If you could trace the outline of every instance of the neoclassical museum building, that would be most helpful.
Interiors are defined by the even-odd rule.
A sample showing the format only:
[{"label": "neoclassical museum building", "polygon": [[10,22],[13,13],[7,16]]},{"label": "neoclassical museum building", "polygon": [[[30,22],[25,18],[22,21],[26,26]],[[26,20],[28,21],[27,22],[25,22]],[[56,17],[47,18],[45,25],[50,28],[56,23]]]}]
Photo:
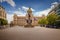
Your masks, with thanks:
[{"label": "neoclassical museum building", "polygon": [[5,19],[6,21],[6,12],[4,7],[0,5],[0,19]]},{"label": "neoclassical museum building", "polygon": [[[23,26],[26,25],[31,22],[31,25],[35,25],[33,26],[39,25],[38,22],[38,20],[42,17],[39,17],[33,16],[31,8],[30,7],[27,11],[27,12],[26,16],[19,16],[15,14],[14,13],[12,24],[13,22],[13,25]],[[31,21],[28,21],[29,20]]]}]

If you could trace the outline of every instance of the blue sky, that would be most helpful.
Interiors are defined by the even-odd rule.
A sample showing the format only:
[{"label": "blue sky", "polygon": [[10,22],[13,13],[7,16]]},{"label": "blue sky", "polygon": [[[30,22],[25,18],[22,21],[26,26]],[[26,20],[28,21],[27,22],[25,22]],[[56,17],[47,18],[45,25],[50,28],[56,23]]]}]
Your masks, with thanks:
[{"label": "blue sky", "polygon": [[30,6],[33,12],[33,15],[37,16],[41,16],[43,14],[47,15],[50,10],[52,9],[53,5],[54,4],[58,4],[56,3],[60,2],[60,0],[0,0],[0,5],[2,5],[5,9],[8,15],[7,16],[7,17],[10,16],[10,21],[11,19],[11,15],[13,15],[15,13],[19,15],[25,15],[26,13],[26,11]]},{"label": "blue sky", "polygon": [[21,9],[22,6],[31,7],[37,11],[45,10],[46,9],[50,7],[51,5],[51,3],[55,2],[59,2],[59,0],[11,0],[15,3],[14,7],[13,7],[5,1],[6,2],[2,1],[4,2],[0,2],[0,5],[4,6],[6,10],[14,10],[12,11],[18,10],[16,9],[20,7]]}]

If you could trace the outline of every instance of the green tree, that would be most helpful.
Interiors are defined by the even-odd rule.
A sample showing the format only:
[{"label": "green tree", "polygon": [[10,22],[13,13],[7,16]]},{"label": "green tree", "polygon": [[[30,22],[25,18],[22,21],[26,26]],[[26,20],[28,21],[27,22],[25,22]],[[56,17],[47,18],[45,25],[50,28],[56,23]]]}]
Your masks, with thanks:
[{"label": "green tree", "polygon": [[51,14],[50,13],[47,17],[48,23],[50,25],[54,25],[55,24],[58,17],[58,15],[54,13]]},{"label": "green tree", "polygon": [[58,19],[56,21],[56,26],[59,27],[60,27],[60,16],[58,14]]},{"label": "green tree", "polygon": [[7,20],[1,19],[0,20],[0,25],[7,25],[8,24]]},{"label": "green tree", "polygon": [[43,17],[45,18],[42,18],[37,22],[43,26],[44,24],[44,26],[48,24],[47,18]]}]

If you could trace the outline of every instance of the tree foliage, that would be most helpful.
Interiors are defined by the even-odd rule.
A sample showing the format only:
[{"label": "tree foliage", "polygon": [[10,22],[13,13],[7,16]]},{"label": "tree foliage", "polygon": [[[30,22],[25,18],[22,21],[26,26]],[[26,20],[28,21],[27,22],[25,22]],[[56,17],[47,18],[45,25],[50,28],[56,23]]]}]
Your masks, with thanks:
[{"label": "tree foliage", "polygon": [[42,18],[37,22],[40,24],[45,24],[43,25],[48,24],[47,18]]},{"label": "tree foliage", "polygon": [[57,19],[58,19],[58,15],[54,13],[50,14],[49,15],[45,17],[40,19],[38,22],[39,24],[43,24],[54,25],[55,24]]},{"label": "tree foliage", "polygon": [[7,25],[8,24],[7,20],[1,19],[0,20],[0,25]]},{"label": "tree foliage", "polygon": [[54,13],[51,14],[50,13],[47,17],[48,23],[50,25],[54,25],[57,19],[58,19],[58,15]]},{"label": "tree foliage", "polygon": [[56,26],[60,27],[60,16],[58,16],[58,18],[56,22]]}]

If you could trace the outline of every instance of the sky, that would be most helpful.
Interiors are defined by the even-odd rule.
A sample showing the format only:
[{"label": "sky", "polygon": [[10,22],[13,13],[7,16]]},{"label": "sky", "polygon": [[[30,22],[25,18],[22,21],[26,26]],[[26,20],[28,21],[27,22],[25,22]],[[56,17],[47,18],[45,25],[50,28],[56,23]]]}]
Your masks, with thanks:
[{"label": "sky", "polygon": [[2,5],[4,7],[7,14],[7,18],[8,22],[12,21],[13,19],[13,15],[16,14],[21,16],[25,16],[26,15],[26,11],[28,10],[29,6],[33,12],[33,15],[36,16],[42,16],[43,14],[46,15],[50,12],[48,11],[51,11],[54,7],[54,3],[55,5],[58,4],[60,1],[60,0],[0,0],[0,5]]}]

